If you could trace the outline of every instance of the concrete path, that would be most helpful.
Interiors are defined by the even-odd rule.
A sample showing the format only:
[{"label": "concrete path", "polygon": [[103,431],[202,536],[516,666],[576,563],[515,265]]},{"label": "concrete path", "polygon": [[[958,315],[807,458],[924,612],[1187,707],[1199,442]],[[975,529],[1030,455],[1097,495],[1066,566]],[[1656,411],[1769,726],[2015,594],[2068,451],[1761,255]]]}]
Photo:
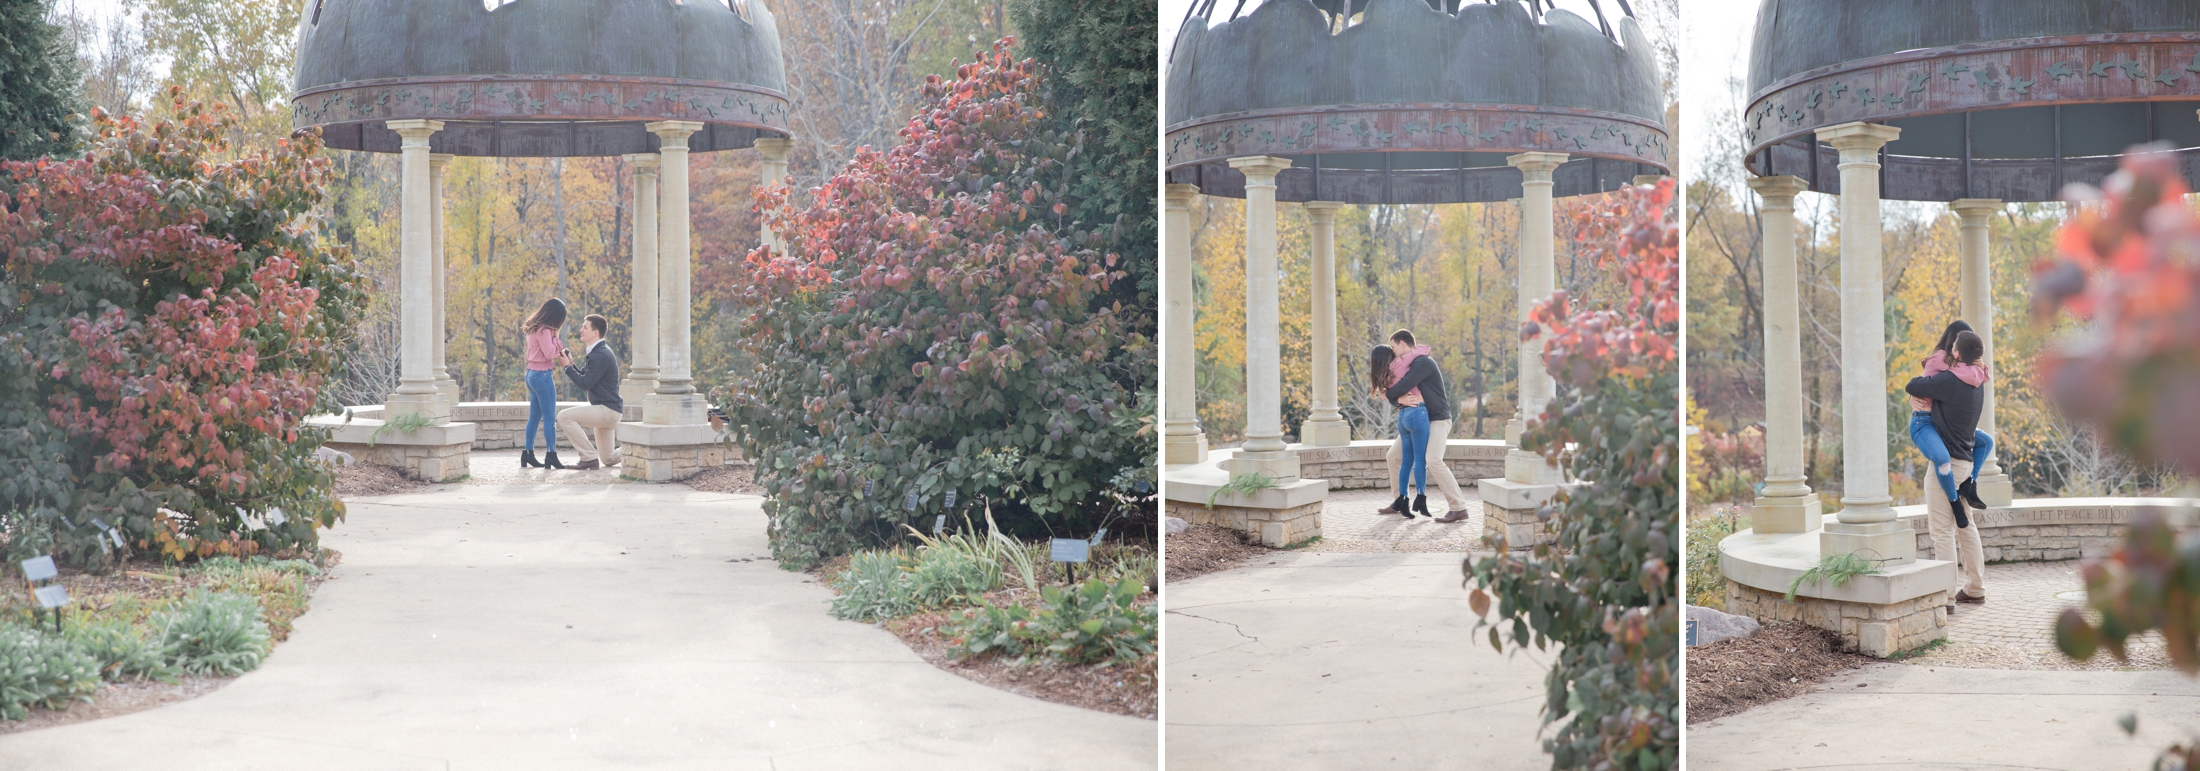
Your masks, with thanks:
[{"label": "concrete path", "polygon": [[118,718],[0,737],[0,768],[24,771],[135,768],[150,764],[165,769],[346,769],[468,771],[479,769],[1151,769],[1158,756],[1157,723],[1055,705],[980,686],[927,665],[886,631],[826,615],[827,590],[766,560],[765,520],[756,497],[698,493],[680,485],[452,486],[434,492],[359,500],[326,540],[346,557],[283,645],[259,669],[208,697]]},{"label": "concrete path", "polygon": [[[1470,518],[1454,523],[1439,523],[1428,517],[1417,516],[1410,520],[1397,515],[1384,515],[1375,513],[1393,501],[1389,490],[1342,490],[1330,492],[1322,512],[1323,539],[1306,549],[1313,552],[1441,552],[1455,555],[1484,548],[1481,538],[1483,523],[1482,502],[1477,498],[1469,502]],[[1430,506],[1441,516],[1444,503],[1439,494]],[[1470,482],[1464,486],[1468,496],[1475,496],[1475,487]]]},{"label": "concrete path", "polygon": [[[1685,743],[1689,771],[1741,771],[1879,769],[2053,769],[2064,771],[2148,768],[2156,751],[2200,728],[2200,683],[2173,672],[2069,672],[1960,669],[1878,663],[1831,681],[1812,693],[1688,728]],[[2129,738],[2115,725],[2118,716],[2136,711],[2140,730]]]},{"label": "concrete path", "polygon": [[1506,656],[1472,640],[1474,620],[1461,587],[1460,554],[1311,554],[1288,552],[1259,559],[1247,566],[1167,585],[1165,716],[1170,771],[1397,768],[1545,771],[1551,764],[1537,737],[1549,654],[1531,652]]}]

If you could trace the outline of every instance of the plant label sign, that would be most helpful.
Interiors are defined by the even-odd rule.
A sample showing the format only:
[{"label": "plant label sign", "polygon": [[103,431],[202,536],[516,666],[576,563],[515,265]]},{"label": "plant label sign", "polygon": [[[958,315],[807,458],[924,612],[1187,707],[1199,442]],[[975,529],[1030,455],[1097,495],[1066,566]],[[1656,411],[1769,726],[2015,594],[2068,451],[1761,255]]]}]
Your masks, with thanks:
[{"label": "plant label sign", "polygon": [[22,561],[21,566],[26,580],[34,583],[41,581],[57,578],[58,572],[52,557],[48,555]]},{"label": "plant label sign", "polygon": [[955,505],[957,498],[957,491],[953,489],[945,491],[943,505],[951,508]]},{"label": "plant label sign", "polygon": [[906,510],[914,512],[918,507],[919,497],[917,492],[912,490],[906,494],[904,504]]},{"label": "plant label sign", "polygon": [[1689,619],[1686,623],[1686,627],[1685,646],[1694,646],[1698,645],[1697,638],[1697,623],[1695,619]]},{"label": "plant label sign", "polygon": [[941,514],[936,516],[932,530],[932,534],[936,536],[940,535],[944,528],[945,515]]},{"label": "plant label sign", "polygon": [[1073,539],[1053,538],[1051,542],[1051,559],[1055,562],[1082,563],[1088,561],[1091,542],[1083,539]]},{"label": "plant label sign", "polygon": [[34,591],[35,597],[42,608],[53,609],[65,606],[69,601],[66,587],[58,584],[39,588]]}]

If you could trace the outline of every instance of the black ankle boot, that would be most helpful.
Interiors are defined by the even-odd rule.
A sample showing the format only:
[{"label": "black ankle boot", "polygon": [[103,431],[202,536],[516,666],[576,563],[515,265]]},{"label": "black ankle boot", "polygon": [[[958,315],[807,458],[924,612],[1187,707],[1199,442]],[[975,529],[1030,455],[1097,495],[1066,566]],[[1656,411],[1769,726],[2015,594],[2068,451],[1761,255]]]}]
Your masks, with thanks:
[{"label": "black ankle boot", "polygon": [[1975,479],[1965,479],[1959,487],[1958,491],[1960,498],[1972,507],[1983,511],[1989,506],[1978,497]]},{"label": "black ankle boot", "polygon": [[531,449],[523,449],[523,453],[520,460],[523,468],[535,468],[542,467],[545,465],[537,460]]},{"label": "black ankle boot", "polygon": [[1404,495],[1400,495],[1395,498],[1393,502],[1384,508],[1380,510],[1376,513],[1385,515],[1402,513],[1408,511],[1409,503],[1408,499]]},{"label": "black ankle boot", "polygon": [[[1426,498],[1426,494],[1414,496],[1412,506],[1412,510],[1425,517],[1432,517],[1427,507]],[[1413,515],[1408,514],[1408,519]]]},{"label": "black ankle boot", "polygon": [[1960,498],[1951,501],[1951,506],[1958,529],[1962,529],[1970,527],[1970,522],[1966,512],[1966,507]]},{"label": "black ankle boot", "polygon": [[548,468],[555,469],[564,469],[566,467],[559,459],[555,450],[551,449],[546,452],[544,458],[543,465]]}]

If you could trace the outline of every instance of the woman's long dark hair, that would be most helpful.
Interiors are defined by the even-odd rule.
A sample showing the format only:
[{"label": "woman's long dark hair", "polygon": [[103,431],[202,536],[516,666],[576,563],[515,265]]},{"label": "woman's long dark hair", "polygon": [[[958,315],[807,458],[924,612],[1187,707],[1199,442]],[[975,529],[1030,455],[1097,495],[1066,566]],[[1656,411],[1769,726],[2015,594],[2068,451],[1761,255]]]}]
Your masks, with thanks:
[{"label": "woman's long dark hair", "polygon": [[1370,353],[1369,360],[1371,383],[1377,392],[1386,391],[1392,384],[1393,378],[1391,366],[1396,356],[1395,351],[1388,346],[1378,345]]},{"label": "woman's long dark hair", "polygon": [[1921,361],[1921,365],[1930,360],[1933,353],[1945,352],[1948,356],[1948,360],[1952,363],[1957,362],[1956,343],[1959,334],[1965,332],[1973,332],[1972,327],[1966,322],[1962,320],[1956,320],[1949,324],[1936,344]]},{"label": "woman's long dark hair", "polygon": [[529,334],[540,329],[561,329],[567,318],[567,308],[561,299],[553,297],[549,299],[523,323],[523,330]]}]

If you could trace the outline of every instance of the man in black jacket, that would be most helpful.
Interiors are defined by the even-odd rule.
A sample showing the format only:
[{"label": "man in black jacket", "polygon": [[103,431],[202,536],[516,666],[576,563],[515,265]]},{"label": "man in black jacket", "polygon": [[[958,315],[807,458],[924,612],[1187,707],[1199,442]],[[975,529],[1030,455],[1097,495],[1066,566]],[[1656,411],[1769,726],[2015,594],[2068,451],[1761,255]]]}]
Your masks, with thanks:
[{"label": "man in black jacket", "polygon": [[[619,391],[620,379],[617,357],[603,340],[608,322],[600,315],[591,314],[585,317],[580,331],[585,363],[576,367],[569,352],[560,352],[560,362],[571,381],[585,393],[590,404],[561,411],[558,417],[560,434],[569,438],[578,453],[579,462],[570,467],[579,471],[619,465],[620,459],[616,445],[616,429],[623,416],[623,403]],[[583,427],[593,430],[596,439],[592,442]],[[600,442],[603,448],[600,463],[597,446]]]},{"label": "man in black jacket", "polygon": [[[1413,406],[1409,392],[1419,388],[1420,402],[1427,407],[1430,425],[1426,455],[1427,480],[1442,492],[1446,500],[1447,513],[1434,519],[1438,522],[1453,523],[1465,521],[1469,515],[1467,499],[1444,459],[1453,417],[1440,368],[1430,355],[1422,355],[1412,360],[1405,375],[1388,388],[1385,396],[1395,406]],[[1391,337],[1391,347],[1401,357],[1414,352],[1416,345],[1411,331],[1400,329]],[[1396,480],[1403,450],[1394,442],[1387,455],[1390,472],[1389,479]],[[1398,514],[1403,512],[1382,511],[1386,514]]]},{"label": "man in black jacket", "polygon": [[[1983,388],[1964,382],[1952,369],[1928,376],[1913,377],[1904,388],[1909,395],[1932,400],[1931,417],[1934,429],[1948,449],[1956,479],[1969,479],[1973,466],[1973,440],[1984,402]],[[1983,547],[1978,528],[1970,526],[1961,501],[1947,501],[1937,484],[1927,483],[1927,523],[1937,559],[1957,559],[1960,569],[1960,585],[1951,597],[1951,608],[1954,603],[1984,604],[1985,600],[1983,576]],[[1983,354],[1983,342],[1974,332],[1960,332],[1955,341],[1954,358],[1964,363],[1976,363]]]}]

